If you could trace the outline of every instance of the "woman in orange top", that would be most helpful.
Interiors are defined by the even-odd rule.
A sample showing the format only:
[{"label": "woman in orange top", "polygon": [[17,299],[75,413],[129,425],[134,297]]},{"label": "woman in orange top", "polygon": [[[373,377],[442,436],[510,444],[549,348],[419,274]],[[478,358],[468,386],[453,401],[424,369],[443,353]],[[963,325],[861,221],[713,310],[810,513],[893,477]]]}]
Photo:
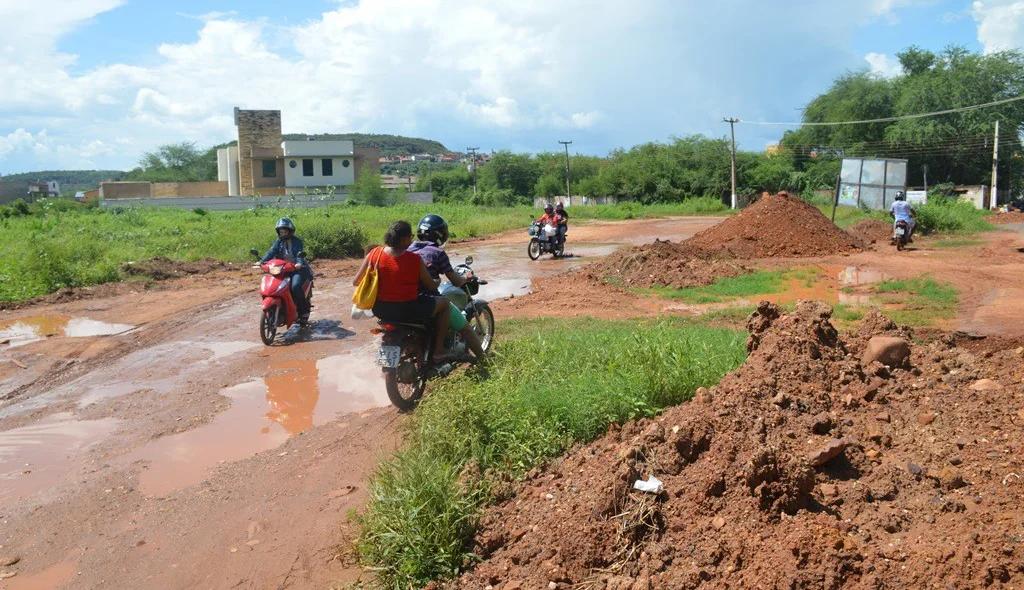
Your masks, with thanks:
[{"label": "woman in orange top", "polygon": [[354,287],[360,283],[370,264],[376,264],[378,272],[378,295],[372,310],[375,316],[386,321],[408,323],[425,323],[434,317],[436,334],[433,359],[441,361],[451,355],[443,346],[448,329],[450,304],[448,298],[437,296],[419,296],[420,286],[429,291],[435,291],[439,282],[432,278],[422,258],[418,255],[406,251],[413,241],[412,229],[408,222],[399,221],[392,224],[384,237],[385,247],[374,248],[366,257],[353,282]]}]

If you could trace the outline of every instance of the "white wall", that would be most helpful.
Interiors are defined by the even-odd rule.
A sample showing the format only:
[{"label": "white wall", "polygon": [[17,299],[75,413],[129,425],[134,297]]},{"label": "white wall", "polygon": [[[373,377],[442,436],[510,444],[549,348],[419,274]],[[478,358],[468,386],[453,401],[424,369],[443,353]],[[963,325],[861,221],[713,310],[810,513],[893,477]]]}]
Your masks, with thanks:
[{"label": "white wall", "polygon": [[217,150],[217,167],[218,181],[228,181],[229,177],[228,152],[228,148],[222,148]]},{"label": "white wall", "polygon": [[227,149],[228,187],[229,186],[228,194],[232,196],[236,196],[240,195],[240,178],[239,155],[239,148],[236,146],[230,146]]},{"label": "white wall", "polygon": [[350,157],[354,155],[354,142],[350,140],[341,140],[337,141],[286,141],[281,144],[286,158],[293,156],[298,157],[331,157],[348,156]]},{"label": "white wall", "polygon": [[[313,157],[291,157],[286,155],[284,159],[285,179],[285,186],[290,188],[309,187],[321,187],[332,186],[339,187],[353,185],[356,165],[354,157],[331,157],[327,156]],[[313,159],[313,176],[303,176],[303,163],[303,159]],[[322,163],[325,158],[333,161],[333,175],[327,176],[323,175]],[[312,143],[334,143],[332,142],[308,142]],[[343,165],[348,161],[348,166]]]}]

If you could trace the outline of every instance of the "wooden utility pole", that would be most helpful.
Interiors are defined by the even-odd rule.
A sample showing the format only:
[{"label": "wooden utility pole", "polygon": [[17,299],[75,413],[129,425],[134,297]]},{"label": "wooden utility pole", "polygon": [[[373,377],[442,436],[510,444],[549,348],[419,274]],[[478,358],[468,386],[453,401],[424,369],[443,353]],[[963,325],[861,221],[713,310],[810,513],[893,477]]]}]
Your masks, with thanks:
[{"label": "wooden utility pole", "polygon": [[473,183],[474,195],[478,194],[477,193],[477,168],[476,153],[479,148],[477,147],[467,147],[467,152],[471,153],[471,164],[473,179]]},{"label": "wooden utility pole", "polygon": [[[923,163],[922,167],[924,186],[924,190],[927,195],[928,187],[927,177],[928,169],[928,165]],[[927,201],[927,197],[926,195],[926,199]]]},{"label": "wooden utility pole", "polygon": [[730,124],[731,146],[730,154],[731,156],[731,208],[736,210],[737,206],[736,179],[736,150],[734,128],[734,124],[739,121],[739,119],[733,118],[726,118],[722,120]]},{"label": "wooden utility pole", "polygon": [[999,137],[999,121],[998,118],[995,122],[992,173],[990,193],[990,209],[994,209],[998,208],[997,189],[998,157]]},{"label": "wooden utility pole", "polygon": [[567,141],[563,141],[559,140],[558,143],[562,144],[565,148],[566,166],[566,198],[571,202],[570,163],[568,151],[568,147],[572,142],[571,140]]}]

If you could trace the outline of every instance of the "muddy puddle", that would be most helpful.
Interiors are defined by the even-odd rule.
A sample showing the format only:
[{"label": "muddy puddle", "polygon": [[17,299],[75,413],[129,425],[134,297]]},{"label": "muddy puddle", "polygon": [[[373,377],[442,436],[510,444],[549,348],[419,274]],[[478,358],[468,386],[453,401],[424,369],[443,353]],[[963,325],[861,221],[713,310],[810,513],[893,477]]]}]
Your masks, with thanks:
[{"label": "muddy puddle", "polygon": [[380,371],[373,363],[368,349],[314,361],[294,361],[271,365],[268,377],[224,389],[221,393],[232,401],[230,408],[216,416],[212,423],[181,433],[163,437],[130,454],[131,461],[142,460],[147,463],[141,474],[141,487],[145,494],[159,496],[201,481],[207,477],[210,469],[221,463],[239,460],[279,446],[290,437],[316,425],[328,422],[340,413],[357,412],[389,404]]},{"label": "muddy puddle", "polygon": [[35,574],[20,574],[15,577],[0,582],[0,587],[4,590],[51,590],[67,586],[76,576],[77,568],[73,562],[62,562]]},{"label": "muddy puddle", "polygon": [[105,336],[121,334],[133,329],[132,325],[110,323],[83,318],[79,318],[63,315],[42,315],[0,322],[0,343],[6,342],[10,347],[21,346],[56,336],[73,337],[71,338]]},{"label": "muddy puddle", "polygon": [[70,413],[57,413],[33,424],[0,432],[0,509],[13,502],[52,487],[72,471],[75,459],[90,446],[104,439],[120,422],[111,418],[85,421],[73,420]]}]

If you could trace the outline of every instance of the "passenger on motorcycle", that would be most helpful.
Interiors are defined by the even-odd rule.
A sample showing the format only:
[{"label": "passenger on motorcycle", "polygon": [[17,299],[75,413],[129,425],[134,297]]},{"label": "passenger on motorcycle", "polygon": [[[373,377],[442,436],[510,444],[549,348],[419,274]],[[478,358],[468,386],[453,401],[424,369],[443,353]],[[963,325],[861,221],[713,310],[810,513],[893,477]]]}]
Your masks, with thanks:
[{"label": "passenger on motorcycle", "polygon": [[[417,227],[417,241],[413,242],[408,251],[419,255],[423,260],[431,277],[440,284],[440,275],[444,274],[455,287],[461,287],[473,277],[472,273],[461,274],[455,271],[447,254],[442,248],[449,236],[448,224],[440,215],[428,214],[421,219]],[[449,303],[449,324],[452,330],[459,332],[478,360],[482,359],[484,354],[479,336],[468,323],[463,313],[455,305]],[[438,289],[426,289],[420,288],[421,295],[440,296]]]},{"label": "passenger on motorcycle", "polygon": [[890,215],[894,221],[894,228],[899,221],[906,221],[908,226],[908,231],[907,242],[911,241],[916,223],[914,219],[916,212],[909,202],[906,201],[906,193],[901,190],[896,192],[894,201],[890,209]]},{"label": "passenger on motorcycle", "polygon": [[297,264],[298,271],[292,274],[290,278],[290,291],[298,312],[300,324],[304,325],[308,322],[310,307],[302,287],[308,281],[312,281],[314,277],[311,268],[306,260],[297,257],[304,252],[303,241],[295,235],[295,225],[289,218],[283,217],[276,222],[275,229],[278,237],[259,263],[263,264],[272,259],[278,259]]},{"label": "passenger on motorcycle", "polygon": [[[550,224],[557,228],[559,225],[559,217],[556,213],[552,205],[548,204],[544,207],[545,214],[537,220],[542,229],[545,225]],[[558,236],[557,234],[550,238],[552,243],[551,245],[553,250]]]},{"label": "passenger on motorcycle", "polygon": [[353,286],[358,286],[370,264],[376,265],[378,276],[378,290],[376,302],[372,309],[374,316],[385,321],[404,323],[427,323],[433,318],[435,325],[434,359],[439,361],[447,359],[451,354],[444,347],[444,341],[448,331],[450,302],[445,297],[421,295],[420,290],[435,290],[440,282],[431,277],[422,258],[408,251],[413,241],[412,229],[408,222],[399,221],[392,224],[384,237],[385,246],[375,248],[368,253],[353,282]]},{"label": "passenger on motorcycle", "polygon": [[555,213],[558,218],[559,223],[557,224],[558,230],[559,240],[564,243],[566,234],[567,234],[569,215],[565,209],[563,202],[558,202],[555,208]]}]

